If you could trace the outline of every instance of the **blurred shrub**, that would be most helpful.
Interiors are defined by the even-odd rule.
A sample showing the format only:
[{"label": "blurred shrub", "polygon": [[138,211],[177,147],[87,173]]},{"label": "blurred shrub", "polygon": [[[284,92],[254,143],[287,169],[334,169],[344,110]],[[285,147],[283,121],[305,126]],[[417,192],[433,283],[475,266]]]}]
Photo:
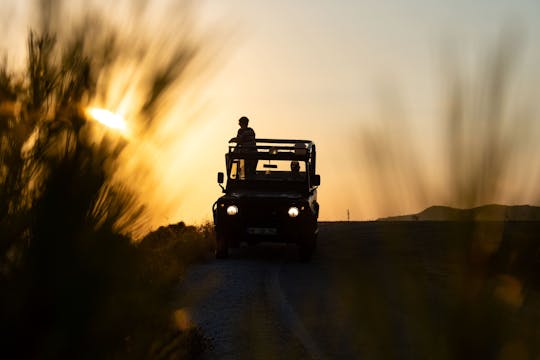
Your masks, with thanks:
[{"label": "blurred shrub", "polygon": [[[184,226],[151,234],[136,247],[126,234],[145,221],[145,207],[124,187],[111,181],[114,164],[125,143],[108,134],[97,140],[92,137],[83,111],[94,91],[98,75],[106,64],[108,53],[96,61],[96,53],[89,53],[87,44],[94,40],[84,33],[74,33],[72,42],[60,48],[54,34],[30,32],[28,40],[28,57],[26,69],[22,74],[12,73],[5,62],[0,67],[0,358],[114,358],[181,357],[192,357],[202,351],[204,342],[196,329],[182,333],[172,327],[168,290],[188,263],[202,258],[209,246],[210,228],[206,226],[198,228]],[[170,339],[168,353],[156,352],[156,344],[162,344],[165,339]],[[158,98],[162,93],[155,90],[154,95]]]},{"label": "blurred shrub", "polygon": [[209,259],[213,252],[214,242],[213,224],[207,223],[198,227],[192,226],[187,226],[182,222],[160,228],[144,237],[137,246],[145,256],[145,269],[153,278],[163,282],[161,288],[167,288],[172,284],[177,283],[179,279],[178,275],[183,274],[187,265]]}]

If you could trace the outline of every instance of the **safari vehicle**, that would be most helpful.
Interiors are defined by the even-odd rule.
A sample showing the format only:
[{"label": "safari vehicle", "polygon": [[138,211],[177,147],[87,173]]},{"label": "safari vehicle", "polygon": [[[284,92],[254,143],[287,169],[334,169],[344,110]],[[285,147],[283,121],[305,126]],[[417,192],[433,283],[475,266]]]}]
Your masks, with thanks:
[{"label": "safari vehicle", "polygon": [[318,231],[318,223],[319,205],[317,201],[317,188],[320,183],[320,176],[316,174],[316,145],[311,141],[307,140],[255,139],[255,145],[242,145],[230,142],[226,160],[227,180],[224,188],[224,173],[218,172],[218,182],[224,193],[213,205],[213,213],[216,236],[216,258],[226,258],[230,247],[236,247],[243,243],[253,244],[263,241],[290,243],[298,244],[302,260],[309,260],[315,248]]}]

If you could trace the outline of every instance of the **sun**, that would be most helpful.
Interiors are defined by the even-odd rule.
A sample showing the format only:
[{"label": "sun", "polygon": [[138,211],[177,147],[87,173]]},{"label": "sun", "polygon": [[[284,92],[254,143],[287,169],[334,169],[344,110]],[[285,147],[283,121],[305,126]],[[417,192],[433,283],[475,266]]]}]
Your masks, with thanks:
[{"label": "sun", "polygon": [[127,135],[128,130],[127,123],[121,115],[117,114],[105,109],[97,108],[93,107],[89,107],[86,111],[89,116],[93,119],[108,127],[119,131]]}]

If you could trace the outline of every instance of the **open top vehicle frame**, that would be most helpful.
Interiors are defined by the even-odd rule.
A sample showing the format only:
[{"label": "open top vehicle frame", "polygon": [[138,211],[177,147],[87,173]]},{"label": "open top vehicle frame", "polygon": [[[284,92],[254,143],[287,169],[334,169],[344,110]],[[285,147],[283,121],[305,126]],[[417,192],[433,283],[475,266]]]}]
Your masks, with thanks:
[{"label": "open top vehicle frame", "polygon": [[216,258],[228,257],[228,247],[237,247],[241,242],[254,243],[261,241],[272,241],[298,244],[301,258],[309,261],[315,248],[318,231],[317,221],[319,210],[317,199],[317,188],[320,183],[320,176],[316,174],[316,146],[311,140],[255,139],[255,145],[243,145],[231,142],[226,157],[227,182],[224,188],[224,173],[218,172],[218,182],[225,194],[214,203],[213,212],[216,235]]}]

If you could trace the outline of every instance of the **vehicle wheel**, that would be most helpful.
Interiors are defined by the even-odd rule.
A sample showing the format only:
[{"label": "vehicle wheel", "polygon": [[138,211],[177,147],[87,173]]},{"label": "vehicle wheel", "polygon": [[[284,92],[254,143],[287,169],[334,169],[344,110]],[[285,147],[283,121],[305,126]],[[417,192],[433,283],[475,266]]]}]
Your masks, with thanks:
[{"label": "vehicle wheel", "polygon": [[309,262],[311,259],[316,247],[316,235],[312,235],[308,237],[305,237],[299,244],[299,257],[300,261],[305,262]]},{"label": "vehicle wheel", "polygon": [[224,235],[219,232],[216,232],[216,239],[215,258],[218,259],[223,259],[228,257],[228,243],[227,239]]}]

